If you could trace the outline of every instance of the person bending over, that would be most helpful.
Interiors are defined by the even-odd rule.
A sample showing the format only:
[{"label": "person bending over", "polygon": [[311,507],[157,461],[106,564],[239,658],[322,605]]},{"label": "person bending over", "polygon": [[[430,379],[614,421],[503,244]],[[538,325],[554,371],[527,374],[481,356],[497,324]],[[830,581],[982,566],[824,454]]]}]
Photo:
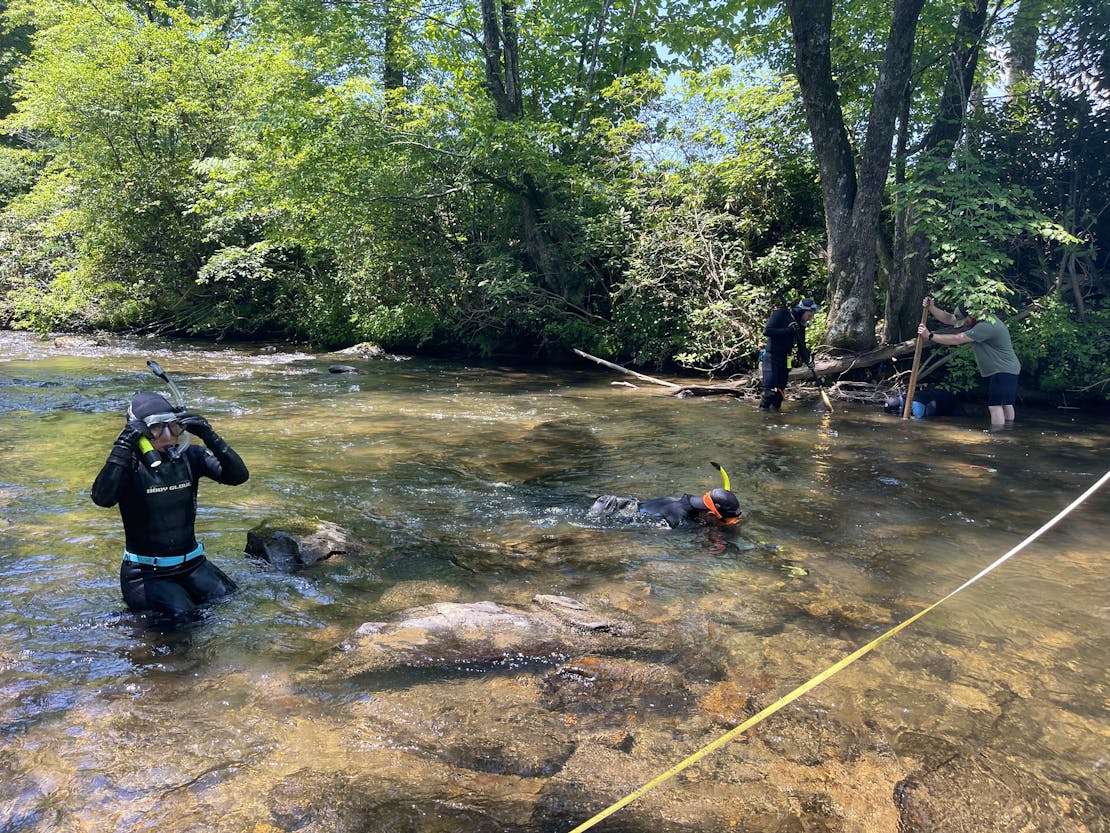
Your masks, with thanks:
[{"label": "person bending over", "polygon": [[[952,416],[962,414],[962,409],[956,396],[950,391],[940,388],[925,388],[915,390],[911,410],[911,416],[915,419],[923,419]],[[884,412],[900,415],[904,412],[905,396],[901,392],[887,398]]]},{"label": "person bending over", "polygon": [[926,297],[922,302],[931,315],[943,323],[956,327],[970,327],[962,332],[950,333],[932,333],[925,324],[919,325],[918,333],[932,343],[946,345],[971,344],[979,372],[988,382],[988,407],[991,431],[1012,427],[1015,417],[1014,404],[1016,400],[1020,362],[1013,348],[1009,331],[999,318],[984,311],[962,317],[938,308],[931,297]]},{"label": "person bending over", "polygon": [[[127,421],[92,487],[91,498],[101,508],[118,504],[126,539],[120,573],[121,590],[129,609],[138,612],[150,611],[175,617],[192,612],[205,603],[230,594],[236,589],[234,582],[206,558],[194,530],[199,482],[202,476],[230,486],[245,483],[250,475],[242,459],[216,432],[203,416],[174,411],[164,397],[151,392],[136,395],[127,411]],[[208,448],[188,444],[188,433],[200,438]]]}]

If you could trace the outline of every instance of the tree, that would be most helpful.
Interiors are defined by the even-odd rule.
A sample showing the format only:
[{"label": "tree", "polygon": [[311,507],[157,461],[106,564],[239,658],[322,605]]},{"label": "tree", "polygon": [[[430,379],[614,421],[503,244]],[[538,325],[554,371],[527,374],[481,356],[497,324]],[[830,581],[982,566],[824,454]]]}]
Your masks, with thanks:
[{"label": "tree", "polygon": [[824,339],[832,346],[863,351],[874,346],[874,298],[876,246],[885,198],[895,124],[909,76],[914,36],[924,0],[895,0],[884,52],[872,99],[858,167],[841,106],[833,68],[831,48],[833,0],[788,0],[787,6],[791,19],[797,74],[820,172],[820,181],[825,200],[829,277],[829,317]]}]

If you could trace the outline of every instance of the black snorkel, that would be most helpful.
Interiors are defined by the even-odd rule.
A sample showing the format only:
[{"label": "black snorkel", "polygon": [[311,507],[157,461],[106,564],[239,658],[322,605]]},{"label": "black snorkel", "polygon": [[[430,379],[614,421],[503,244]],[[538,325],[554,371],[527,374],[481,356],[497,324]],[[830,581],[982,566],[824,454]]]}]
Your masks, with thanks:
[{"label": "black snorkel", "polygon": [[174,411],[180,413],[186,410],[184,398],[179,389],[173,381],[165,372],[158,363],[149,358],[146,363],[151,372],[165,382],[169,387],[174,398]]},{"label": "black snorkel", "polygon": [[[174,400],[173,411],[179,414],[186,410],[184,398],[177,386],[156,361],[149,359],[145,362],[153,374],[164,381],[170,388]],[[151,468],[155,468],[161,465],[161,455],[154,449],[150,439],[144,436],[139,440],[139,448],[143,461]],[[180,454],[180,449],[178,445],[171,445],[167,450],[172,459],[177,460]]]}]

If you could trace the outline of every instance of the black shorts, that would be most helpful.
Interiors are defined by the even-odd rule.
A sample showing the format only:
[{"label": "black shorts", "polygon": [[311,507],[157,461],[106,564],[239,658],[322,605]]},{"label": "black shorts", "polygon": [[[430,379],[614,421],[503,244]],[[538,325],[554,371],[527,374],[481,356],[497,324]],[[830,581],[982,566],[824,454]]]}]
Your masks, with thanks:
[{"label": "black shorts", "polygon": [[1004,406],[1013,405],[1016,400],[1018,380],[1018,374],[1002,373],[996,373],[988,378],[988,397],[987,402],[988,406]]}]

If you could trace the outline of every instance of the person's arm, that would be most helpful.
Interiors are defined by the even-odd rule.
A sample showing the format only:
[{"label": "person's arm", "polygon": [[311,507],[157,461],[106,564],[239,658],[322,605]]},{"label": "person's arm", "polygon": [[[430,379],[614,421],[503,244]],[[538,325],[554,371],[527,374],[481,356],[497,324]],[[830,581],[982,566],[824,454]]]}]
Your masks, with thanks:
[{"label": "person's arm", "polygon": [[923,302],[923,306],[927,307],[931,315],[939,321],[949,326],[957,326],[960,320],[954,314],[937,307],[931,297],[926,297]]},{"label": "person's arm", "polygon": [[102,507],[110,507],[117,504],[130,471],[136,445],[141,437],[147,434],[148,429],[139,419],[127,423],[115,441],[107,460],[95,480],[91,490],[91,497],[94,503]]},{"label": "person's arm", "polygon": [[971,338],[966,331],[957,333],[943,333],[939,334],[930,332],[925,324],[921,324],[918,329],[919,334],[925,336],[926,340],[934,344],[953,346],[974,343],[975,339]]},{"label": "person's arm", "polygon": [[249,472],[241,457],[219,436],[205,418],[195,414],[186,413],[180,415],[178,420],[186,429],[204,442],[211,454],[203,455],[204,474],[224,485],[239,485],[249,480]]}]

